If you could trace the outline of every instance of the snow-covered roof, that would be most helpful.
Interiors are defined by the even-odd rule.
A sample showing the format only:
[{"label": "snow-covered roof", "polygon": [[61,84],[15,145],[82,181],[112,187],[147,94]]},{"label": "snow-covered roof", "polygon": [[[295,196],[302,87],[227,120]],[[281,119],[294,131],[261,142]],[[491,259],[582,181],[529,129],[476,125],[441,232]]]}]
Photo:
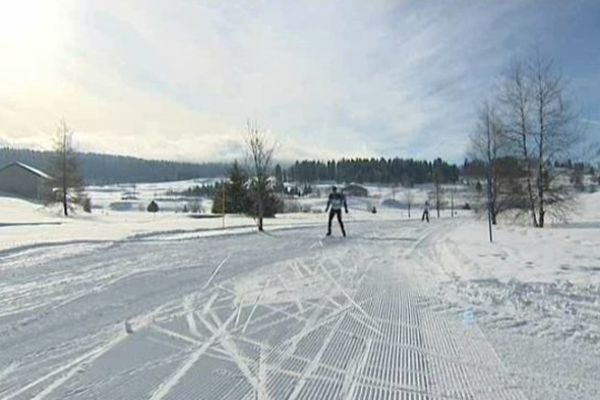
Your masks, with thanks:
[{"label": "snow-covered roof", "polygon": [[28,165],[21,162],[14,162],[12,163],[7,165],[1,168],[0,167],[0,171],[1,171],[8,168],[13,166],[17,166],[27,170],[28,171],[39,177],[46,179],[52,179],[52,177],[40,170]]}]

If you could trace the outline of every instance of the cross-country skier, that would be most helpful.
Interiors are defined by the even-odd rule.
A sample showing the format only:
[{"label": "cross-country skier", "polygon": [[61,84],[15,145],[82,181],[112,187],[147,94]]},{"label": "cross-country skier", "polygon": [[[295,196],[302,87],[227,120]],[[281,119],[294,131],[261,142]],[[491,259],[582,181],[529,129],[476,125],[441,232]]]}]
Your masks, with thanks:
[{"label": "cross-country skier", "polygon": [[427,221],[428,224],[429,222],[429,203],[427,200],[424,205],[422,219],[422,221]]},{"label": "cross-country skier", "polygon": [[344,193],[337,193],[337,187],[333,185],[332,189],[332,193],[330,193],[325,211],[326,212],[330,210],[329,214],[328,223],[328,229],[327,236],[331,236],[331,227],[334,216],[337,216],[337,219],[340,225],[341,230],[344,237],[346,236],[344,225],[342,221],[342,207],[344,207],[346,213],[348,213],[348,209],[346,199]]}]

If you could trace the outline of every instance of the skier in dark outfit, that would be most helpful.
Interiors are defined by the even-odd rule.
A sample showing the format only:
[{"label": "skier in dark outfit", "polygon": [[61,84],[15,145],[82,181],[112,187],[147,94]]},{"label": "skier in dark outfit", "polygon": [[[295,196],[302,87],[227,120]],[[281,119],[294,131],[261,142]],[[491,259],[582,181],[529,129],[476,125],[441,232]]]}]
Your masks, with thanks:
[{"label": "skier in dark outfit", "polygon": [[421,221],[425,221],[426,220],[428,224],[429,222],[429,203],[430,202],[426,201],[423,209],[423,213]]},{"label": "skier in dark outfit", "polygon": [[336,216],[341,228],[342,233],[345,238],[346,234],[344,226],[342,220],[342,207],[344,207],[346,213],[348,213],[348,209],[345,196],[343,193],[337,193],[337,187],[333,185],[332,189],[332,193],[330,193],[325,211],[326,213],[329,209],[328,229],[327,236],[331,236],[331,227],[333,218]]}]

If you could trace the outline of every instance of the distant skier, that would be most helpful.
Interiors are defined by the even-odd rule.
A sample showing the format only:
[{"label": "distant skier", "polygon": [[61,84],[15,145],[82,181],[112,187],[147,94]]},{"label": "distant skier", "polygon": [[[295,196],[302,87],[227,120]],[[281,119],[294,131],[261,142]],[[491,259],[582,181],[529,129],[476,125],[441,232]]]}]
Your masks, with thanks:
[{"label": "distant skier", "polygon": [[332,221],[335,215],[340,225],[341,230],[344,237],[346,236],[344,225],[342,221],[342,207],[344,207],[346,213],[348,213],[348,209],[346,199],[344,193],[337,193],[337,187],[333,185],[332,189],[332,193],[330,193],[325,211],[326,212],[330,210],[329,214],[328,223],[328,229],[327,236],[331,236]]},{"label": "distant skier", "polygon": [[427,200],[424,205],[422,219],[420,220],[424,221],[426,220],[428,224],[429,222],[429,203]]}]

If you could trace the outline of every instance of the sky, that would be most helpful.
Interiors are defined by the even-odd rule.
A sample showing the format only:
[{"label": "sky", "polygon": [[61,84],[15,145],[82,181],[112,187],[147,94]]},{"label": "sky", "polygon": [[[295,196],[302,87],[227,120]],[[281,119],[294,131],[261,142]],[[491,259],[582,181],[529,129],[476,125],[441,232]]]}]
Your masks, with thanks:
[{"label": "sky", "polygon": [[466,1],[306,0],[283,1],[115,0],[0,0],[0,145],[49,149],[58,121],[64,118],[74,132],[78,150],[187,161],[210,161],[240,158],[247,120],[253,120],[277,146],[277,158],[284,160],[303,158],[336,158],[344,156],[436,158],[459,161],[466,156],[468,138],[475,126],[476,107],[489,96],[512,61],[528,56],[535,45],[554,60],[569,83],[568,92],[589,137],[600,137],[600,2],[571,0]]}]

